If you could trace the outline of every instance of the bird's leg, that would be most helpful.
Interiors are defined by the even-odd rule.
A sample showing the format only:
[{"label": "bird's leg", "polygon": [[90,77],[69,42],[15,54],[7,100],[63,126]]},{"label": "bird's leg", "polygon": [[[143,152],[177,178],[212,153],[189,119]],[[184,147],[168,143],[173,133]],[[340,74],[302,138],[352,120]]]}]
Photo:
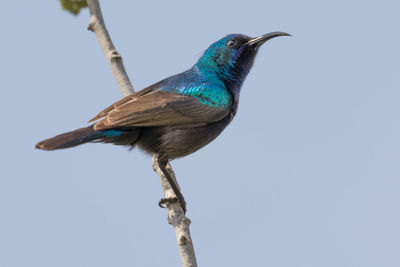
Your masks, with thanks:
[{"label": "bird's leg", "polygon": [[182,194],[180,190],[174,180],[171,176],[166,167],[166,166],[168,162],[167,161],[165,162],[159,162],[159,166],[169,183],[176,196],[175,198],[164,198],[159,201],[159,206],[163,208],[164,208],[163,204],[174,203],[179,202],[180,205],[185,213],[186,213],[186,203]]}]

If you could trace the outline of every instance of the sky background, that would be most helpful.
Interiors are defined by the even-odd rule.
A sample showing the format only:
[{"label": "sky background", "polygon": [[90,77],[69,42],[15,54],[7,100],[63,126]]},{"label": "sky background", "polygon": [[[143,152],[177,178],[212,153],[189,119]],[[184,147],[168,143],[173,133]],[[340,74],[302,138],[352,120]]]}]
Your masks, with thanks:
[{"label": "sky background", "polygon": [[[263,46],[242,88],[238,114],[229,127],[211,144],[194,154],[172,162],[188,204],[188,216],[192,221],[191,230],[199,266],[350,267],[400,267],[400,124],[400,31],[399,1],[260,1],[206,0],[196,1],[166,1],[101,1],[105,20],[115,45],[124,58],[125,66],[136,90],[191,67],[211,43],[230,33],[242,33],[253,36],[279,30],[291,33],[295,38],[276,38]],[[0,20],[1,39],[0,94],[2,121],[0,160],[0,267],[180,266],[174,230],[166,221],[167,213],[156,205],[162,195],[159,179],[152,169],[150,158],[137,150],[130,152],[126,148],[100,144],[90,144],[63,151],[46,152],[33,149],[36,142],[63,132],[85,126],[87,121],[108,105],[120,99],[121,95],[94,34],[86,30],[89,18],[87,9],[76,17],[62,10],[58,1],[6,1],[2,4]]]}]

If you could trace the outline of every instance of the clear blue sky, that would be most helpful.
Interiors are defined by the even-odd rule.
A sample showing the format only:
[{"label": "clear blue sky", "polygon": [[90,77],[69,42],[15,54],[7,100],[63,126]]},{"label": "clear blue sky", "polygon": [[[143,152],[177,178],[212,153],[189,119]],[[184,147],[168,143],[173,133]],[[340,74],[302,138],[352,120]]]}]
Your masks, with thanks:
[{"label": "clear blue sky", "polygon": [[[197,153],[173,163],[188,204],[192,233],[200,266],[349,267],[400,267],[400,124],[400,68],[399,1],[227,1],[173,1],[102,1],[103,12],[114,43],[123,56],[126,68],[137,90],[192,66],[208,45],[229,33],[242,33],[254,36],[277,30],[290,32],[295,38],[277,38],[264,45],[243,87],[237,117],[218,139]],[[0,160],[0,267],[157,266],[180,266],[173,229],[166,223],[166,212],[156,206],[162,195],[158,177],[152,171],[150,158],[139,152],[109,145],[91,144],[64,151],[44,152],[33,149],[37,141],[82,126],[99,111],[121,96],[94,34],[87,31],[88,10],[75,17],[61,10],[59,3],[55,1],[4,1],[0,18],[1,34],[0,92],[2,121]]]}]

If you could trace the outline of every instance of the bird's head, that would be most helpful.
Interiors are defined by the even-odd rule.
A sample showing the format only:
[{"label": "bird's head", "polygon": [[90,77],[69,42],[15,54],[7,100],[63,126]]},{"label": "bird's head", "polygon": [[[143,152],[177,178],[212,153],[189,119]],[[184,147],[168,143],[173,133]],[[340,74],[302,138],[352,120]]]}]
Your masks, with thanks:
[{"label": "bird's head", "polygon": [[290,34],[283,32],[273,32],[254,38],[240,34],[232,34],[227,36],[212,44],[204,53],[195,66],[205,73],[211,75],[215,74],[222,80],[232,89],[239,89],[252,66],[256,55],[260,46],[270,39],[281,36],[290,36]]}]

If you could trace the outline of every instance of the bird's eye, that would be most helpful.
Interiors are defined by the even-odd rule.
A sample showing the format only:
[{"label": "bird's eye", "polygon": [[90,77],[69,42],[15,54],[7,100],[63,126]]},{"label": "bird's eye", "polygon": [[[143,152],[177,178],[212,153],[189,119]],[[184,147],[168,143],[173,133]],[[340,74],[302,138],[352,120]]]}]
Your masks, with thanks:
[{"label": "bird's eye", "polygon": [[226,44],[227,46],[228,47],[233,48],[237,43],[234,39],[229,40]]}]

